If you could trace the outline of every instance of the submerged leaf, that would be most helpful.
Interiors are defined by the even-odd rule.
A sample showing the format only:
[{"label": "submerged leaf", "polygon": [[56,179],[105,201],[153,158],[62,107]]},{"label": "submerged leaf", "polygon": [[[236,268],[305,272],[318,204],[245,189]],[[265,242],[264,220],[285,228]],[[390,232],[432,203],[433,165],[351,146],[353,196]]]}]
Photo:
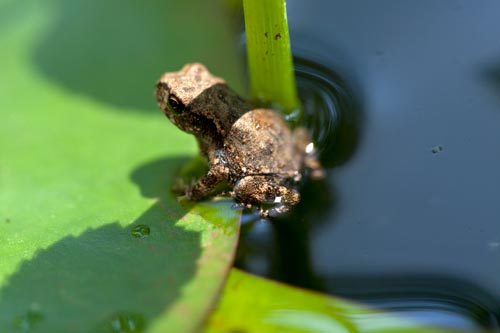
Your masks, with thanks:
[{"label": "submerged leaf", "polygon": [[451,330],[427,327],[390,313],[377,310],[339,298],[325,295],[289,286],[261,278],[233,269],[226,285],[220,301],[216,309],[209,318],[204,329],[204,333],[229,332],[242,332],[251,333],[255,332],[278,333],[286,332],[293,333],[419,333],[451,333]]}]

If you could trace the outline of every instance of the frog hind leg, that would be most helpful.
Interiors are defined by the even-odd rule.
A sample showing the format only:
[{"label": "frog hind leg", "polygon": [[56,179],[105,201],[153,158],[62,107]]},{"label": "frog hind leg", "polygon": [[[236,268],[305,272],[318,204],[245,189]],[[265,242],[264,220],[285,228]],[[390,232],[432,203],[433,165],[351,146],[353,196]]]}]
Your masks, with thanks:
[{"label": "frog hind leg", "polygon": [[304,160],[304,166],[310,171],[309,175],[311,179],[316,180],[321,180],[325,178],[325,171],[317,159],[316,156],[310,154],[306,154]]},{"label": "frog hind leg", "polygon": [[259,206],[259,211],[262,216],[266,216],[275,217],[289,210],[293,206],[297,204],[300,200],[300,196],[299,192],[292,188],[287,187],[283,185],[278,176],[266,175],[250,175],[239,180],[235,185],[233,191],[233,195],[242,205],[249,206],[255,205]]},{"label": "frog hind leg", "polygon": [[318,180],[325,178],[325,172],[318,160],[317,153],[313,143],[306,128],[304,127],[297,127],[294,132],[294,139],[297,156],[303,156],[302,165],[307,169],[309,177],[313,179]]}]

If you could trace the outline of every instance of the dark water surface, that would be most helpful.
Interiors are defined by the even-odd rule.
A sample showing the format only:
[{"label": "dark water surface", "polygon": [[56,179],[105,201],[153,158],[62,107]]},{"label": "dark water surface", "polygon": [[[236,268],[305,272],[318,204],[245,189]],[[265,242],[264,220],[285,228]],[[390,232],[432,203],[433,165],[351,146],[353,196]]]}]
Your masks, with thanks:
[{"label": "dark water surface", "polygon": [[[332,1],[328,0],[290,1],[287,6],[295,55],[324,65],[323,77],[314,76],[318,68],[304,62],[299,65],[299,80],[306,103],[332,104],[324,101],[346,88],[351,97],[334,106],[335,125],[328,128],[321,158],[329,169],[326,184],[308,184],[304,190],[304,202],[290,219],[281,223],[256,223],[242,241],[238,264],[251,271],[298,285],[314,288],[368,303],[380,308],[393,310],[426,323],[469,330],[480,327],[499,328],[500,307],[500,1]],[[320,97],[310,95],[310,85],[320,87]],[[336,73],[346,82],[335,85],[340,80]]]}]

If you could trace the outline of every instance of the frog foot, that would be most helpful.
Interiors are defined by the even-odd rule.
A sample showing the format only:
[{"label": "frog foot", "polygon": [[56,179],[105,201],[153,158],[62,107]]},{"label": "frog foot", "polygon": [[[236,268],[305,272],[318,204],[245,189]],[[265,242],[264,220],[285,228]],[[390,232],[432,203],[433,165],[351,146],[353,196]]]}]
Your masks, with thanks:
[{"label": "frog foot", "polygon": [[285,212],[300,201],[300,193],[293,188],[282,185],[286,178],[281,178],[277,176],[267,175],[254,175],[247,176],[239,180],[235,185],[233,197],[238,201],[249,208],[253,205],[257,206],[258,211],[262,217],[276,217]]},{"label": "frog foot", "polygon": [[276,218],[283,215],[285,213],[289,211],[291,207],[287,205],[284,204],[280,204],[268,209],[266,209],[260,208],[259,211],[260,215],[265,218]]}]

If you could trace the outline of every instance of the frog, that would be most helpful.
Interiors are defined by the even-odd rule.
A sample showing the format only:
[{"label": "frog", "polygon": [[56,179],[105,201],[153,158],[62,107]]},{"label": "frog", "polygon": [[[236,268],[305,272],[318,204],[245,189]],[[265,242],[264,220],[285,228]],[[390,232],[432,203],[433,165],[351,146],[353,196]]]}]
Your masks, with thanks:
[{"label": "frog", "polygon": [[[311,178],[320,179],[324,177],[324,170],[318,160],[316,150],[306,127],[298,126],[292,130],[281,114],[272,109],[255,107],[248,101],[231,89],[221,77],[213,76],[202,63],[189,63],[179,70],[163,74],[156,84],[155,95],[158,106],[169,120],[181,130],[195,137],[201,154],[208,166],[208,172],[197,181],[185,186],[182,198],[194,201],[199,201],[218,195],[224,195],[232,197],[238,205],[255,209],[264,217],[277,217],[283,215],[300,202],[300,195],[296,185],[303,180],[306,174]],[[220,190],[221,184],[230,190]]]}]

